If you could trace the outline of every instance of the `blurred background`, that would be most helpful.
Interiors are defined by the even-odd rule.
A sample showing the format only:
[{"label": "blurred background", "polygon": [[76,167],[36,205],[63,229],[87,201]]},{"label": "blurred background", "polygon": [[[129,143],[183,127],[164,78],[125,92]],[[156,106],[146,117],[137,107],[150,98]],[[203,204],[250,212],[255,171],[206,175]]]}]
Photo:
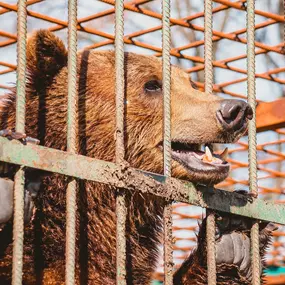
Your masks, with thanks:
[{"label": "blurred background", "polygon": [[[258,167],[258,181],[260,197],[280,203],[285,203],[285,163],[285,85],[284,0],[256,0],[255,20],[256,28],[256,72]],[[246,0],[213,0],[213,37],[214,93],[226,98],[240,98],[246,100],[247,93],[246,40]],[[185,69],[202,91],[204,87],[204,0],[171,0],[171,7],[171,48],[171,62]],[[160,57],[161,53],[161,0],[135,0],[125,2],[125,50]],[[78,0],[78,51],[84,48],[93,49],[114,49],[114,0]],[[16,80],[17,1],[13,0],[0,1],[0,97],[14,85]],[[50,29],[66,42],[67,38],[67,0],[28,0],[28,32],[42,28]],[[196,245],[195,233],[198,229],[198,222],[205,213],[202,209],[184,204],[175,204],[173,209],[175,245],[175,266],[179,265]],[[231,176],[217,187],[225,190],[248,189],[248,152],[247,137],[243,137],[238,143],[228,145],[231,165]],[[267,280],[269,284],[285,284],[285,250],[284,252],[285,232],[282,226],[274,234],[274,240],[266,258],[269,267]],[[161,257],[154,279],[154,284],[160,284],[163,276],[163,261]]]}]

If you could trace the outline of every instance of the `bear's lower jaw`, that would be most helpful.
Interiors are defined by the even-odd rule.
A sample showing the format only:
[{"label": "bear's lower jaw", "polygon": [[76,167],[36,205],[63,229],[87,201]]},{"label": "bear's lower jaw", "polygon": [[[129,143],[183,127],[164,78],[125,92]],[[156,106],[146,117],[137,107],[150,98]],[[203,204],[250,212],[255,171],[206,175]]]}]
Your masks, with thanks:
[{"label": "bear's lower jaw", "polygon": [[197,184],[203,185],[212,186],[221,182],[226,179],[229,173],[229,169],[227,172],[207,171],[203,171],[191,170],[183,166],[179,163],[175,161],[174,162],[174,166],[172,169],[172,177],[173,177],[191,182]]},{"label": "bear's lower jaw", "polygon": [[[226,161],[228,152],[227,147],[221,154],[217,154],[212,151],[212,145],[208,144],[204,146],[197,144],[188,144],[183,142],[173,141],[171,144],[171,155],[174,162],[174,170],[176,167],[178,171],[173,171],[172,175],[181,178],[197,183],[201,184],[212,185],[216,184],[222,181],[227,177],[229,173],[230,167],[229,163]],[[162,152],[162,147],[160,147],[160,148]]]}]

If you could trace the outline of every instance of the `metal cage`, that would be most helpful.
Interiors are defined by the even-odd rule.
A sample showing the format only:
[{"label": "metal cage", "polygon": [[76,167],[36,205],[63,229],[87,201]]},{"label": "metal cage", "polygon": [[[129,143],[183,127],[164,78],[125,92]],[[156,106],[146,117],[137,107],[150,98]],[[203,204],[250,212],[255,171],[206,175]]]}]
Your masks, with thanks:
[{"label": "metal cage", "polygon": [[[126,284],[126,272],[125,263],[126,253],[125,226],[126,214],[124,189],[157,195],[166,199],[168,203],[164,210],[164,285],[173,284],[172,206],[173,201],[182,202],[206,208],[209,213],[207,220],[207,249],[208,285],[216,285],[215,236],[215,219],[212,211],[216,210],[281,224],[285,224],[285,207],[281,204],[277,204],[257,198],[241,206],[238,194],[190,184],[171,177],[170,162],[171,137],[170,130],[170,73],[170,55],[180,56],[181,50],[205,43],[205,55],[204,60],[188,57],[201,63],[196,70],[205,68],[205,91],[209,94],[226,86],[213,85],[213,66],[229,68],[228,64],[235,59],[222,62],[213,60],[212,52],[213,42],[222,38],[245,43],[247,48],[247,55],[240,56],[247,59],[247,71],[232,69],[246,75],[247,84],[248,102],[254,110],[256,106],[255,87],[255,77],[260,77],[270,80],[272,73],[256,75],[255,70],[255,55],[273,50],[280,52],[280,45],[272,47],[255,41],[255,13],[269,17],[271,22],[284,22],[281,16],[255,10],[255,0],[231,2],[224,0],[214,1],[222,5],[213,9],[213,0],[204,0],[205,6],[204,13],[192,17],[205,17],[205,27],[190,24],[189,19],[170,19],[170,0],[162,0],[162,15],[138,6],[149,2],[149,0],[138,0],[128,4],[121,0],[101,0],[115,7],[106,13],[115,13],[115,36],[97,31],[90,31],[106,38],[101,44],[115,43],[116,85],[116,164],[85,157],[76,153],[76,74],[77,30],[85,29],[79,25],[88,19],[77,19],[77,0],[68,0],[68,107],[67,130],[67,152],[31,145],[23,145],[16,141],[10,141],[0,137],[0,160],[20,166],[15,178],[14,232],[12,285],[22,285],[23,235],[23,202],[25,174],[25,166],[62,174],[73,178],[68,185],[66,198],[67,206],[66,249],[66,284],[75,284],[75,239],[76,187],[77,179],[84,179],[107,184],[117,187],[116,209],[117,217],[117,285]],[[124,9],[161,19],[162,29],[162,49],[149,48],[162,54],[163,66],[164,120],[164,176],[135,170],[124,165],[124,44],[147,45],[132,39],[144,32],[126,36],[124,34]],[[8,37],[7,43],[17,41],[17,88],[16,131],[25,133],[26,34],[27,6],[39,1],[19,0],[17,5],[1,3],[2,11],[17,11],[18,19],[17,37],[4,32],[0,35]],[[229,34],[213,31],[212,23],[213,13],[229,7],[245,11],[247,16],[247,39],[239,37],[240,31]],[[204,32],[204,41],[175,49],[170,48],[170,28],[173,25],[197,29]],[[249,125],[249,160],[250,192],[258,194],[257,179],[257,165],[256,124],[254,111],[254,118]],[[260,284],[259,225],[257,220],[251,231],[251,243],[254,285]],[[56,25],[53,30],[60,29],[67,26],[66,22],[46,17],[44,17]],[[40,17],[39,13],[28,11],[29,16]],[[16,67],[2,64],[11,70]],[[81,167],[73,168],[74,163]],[[94,43],[93,48],[100,45]],[[159,30],[161,26],[152,29]],[[229,95],[236,95],[229,91]],[[255,51],[256,46],[259,50]]]}]

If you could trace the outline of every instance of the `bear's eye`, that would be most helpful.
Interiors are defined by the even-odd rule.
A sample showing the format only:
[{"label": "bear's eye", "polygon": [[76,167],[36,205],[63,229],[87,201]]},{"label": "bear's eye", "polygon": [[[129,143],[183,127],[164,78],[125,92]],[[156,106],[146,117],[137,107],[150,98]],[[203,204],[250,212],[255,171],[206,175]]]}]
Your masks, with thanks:
[{"label": "bear's eye", "polygon": [[150,93],[154,93],[161,92],[162,90],[162,85],[161,81],[157,80],[152,80],[145,83],[144,88],[146,92]]}]

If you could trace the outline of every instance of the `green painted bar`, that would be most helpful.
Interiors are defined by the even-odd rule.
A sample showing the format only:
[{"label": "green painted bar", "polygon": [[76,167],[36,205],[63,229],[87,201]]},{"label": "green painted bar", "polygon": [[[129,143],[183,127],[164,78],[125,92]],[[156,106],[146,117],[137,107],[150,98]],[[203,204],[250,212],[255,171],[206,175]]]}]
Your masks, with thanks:
[{"label": "green painted bar", "polygon": [[137,190],[143,193],[150,193],[170,200],[184,202],[194,205],[221,211],[273,222],[281,224],[285,224],[285,206],[271,201],[265,201],[261,199],[253,199],[253,202],[248,201],[243,195],[203,186],[195,186],[191,183],[178,180],[174,178],[166,178],[161,175],[139,171],[132,168],[121,168],[113,163],[61,151],[31,144],[25,145],[17,141],[10,141],[6,138],[0,137],[0,161],[2,161],[66,175],[82,179],[90,180],[132,190]]}]

